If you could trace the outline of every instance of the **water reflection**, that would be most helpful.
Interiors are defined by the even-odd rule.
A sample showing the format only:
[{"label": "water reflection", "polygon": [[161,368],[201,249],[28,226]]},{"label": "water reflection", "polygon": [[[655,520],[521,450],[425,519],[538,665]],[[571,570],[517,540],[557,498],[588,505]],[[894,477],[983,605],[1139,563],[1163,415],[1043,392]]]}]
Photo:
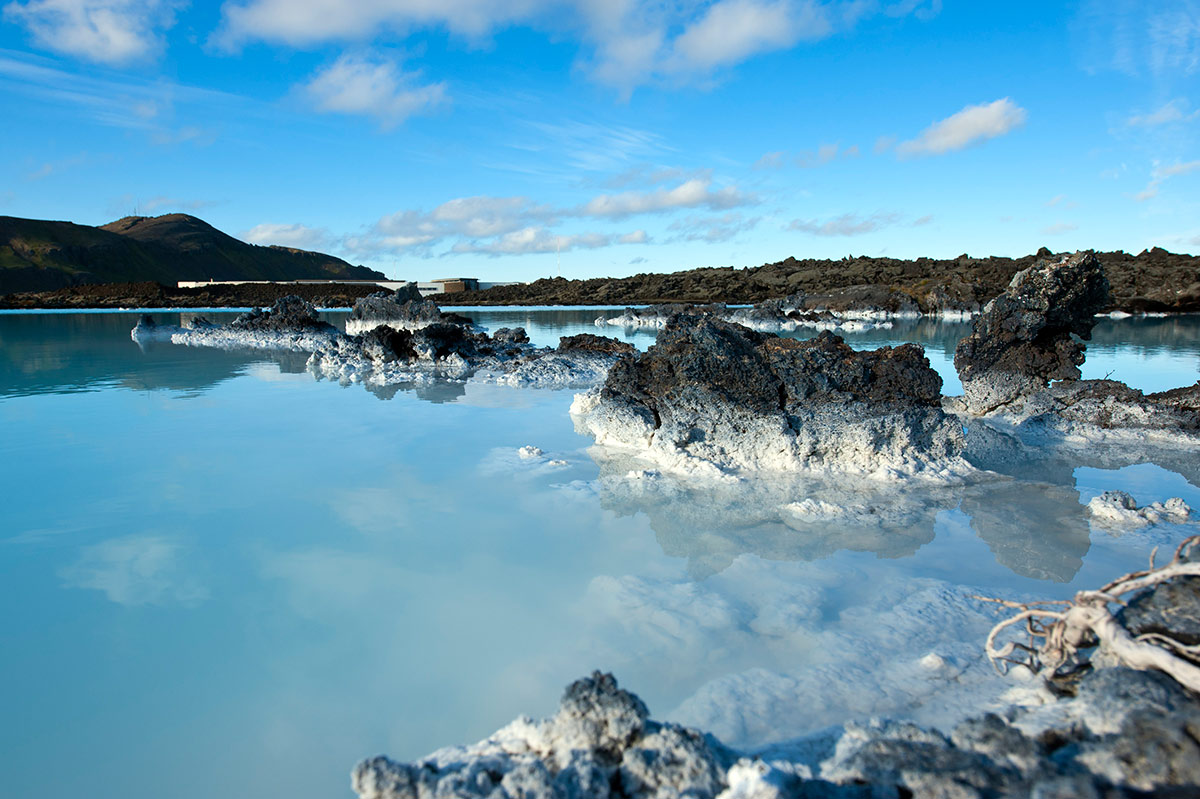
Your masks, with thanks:
[{"label": "water reflection", "polygon": [[767,560],[812,561],[826,558],[839,551],[868,552],[883,558],[907,557],[934,539],[934,522],[939,511],[955,507],[958,501],[954,491],[947,488],[814,475],[798,477],[766,476],[730,483],[692,482],[672,475],[643,471],[636,461],[602,447],[591,447],[588,452],[601,468],[597,484],[602,507],[623,516],[645,514],[665,555],[686,558],[688,574],[699,580],[721,572],[742,554],[752,554]]},{"label": "water reflection", "polygon": [[[688,478],[648,471],[633,457],[599,446],[587,450],[601,471],[595,484],[602,507],[626,518],[640,513],[646,517],[665,555],[686,559],[688,574],[701,580],[724,571],[741,555],[749,554],[771,561],[818,561],[840,552],[870,552],[881,558],[908,558],[933,541],[940,514],[953,509],[965,517],[972,531],[990,549],[996,563],[1019,577],[1067,584],[1077,576],[1091,545],[1091,525],[1086,500],[1075,487],[1075,472],[1082,466],[1112,470],[1129,464],[1110,457],[1074,459],[1068,453],[1033,461],[1033,469],[1021,470],[1016,457],[1009,463],[1011,474],[983,471],[975,481],[948,486],[913,483],[890,483],[846,477],[800,476],[762,476],[730,483],[692,482]],[[1186,460],[1190,454],[1167,451],[1126,458],[1129,463],[1172,463],[1172,459]],[[1131,454],[1128,448],[1113,449],[1109,455]]]}]

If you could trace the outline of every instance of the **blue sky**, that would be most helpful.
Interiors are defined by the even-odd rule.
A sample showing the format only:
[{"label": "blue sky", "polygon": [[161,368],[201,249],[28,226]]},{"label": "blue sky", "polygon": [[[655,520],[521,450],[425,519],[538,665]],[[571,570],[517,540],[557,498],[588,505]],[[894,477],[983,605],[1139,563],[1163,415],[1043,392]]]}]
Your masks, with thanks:
[{"label": "blue sky", "polygon": [[192,213],[247,241],[320,249],[410,280],[463,274],[493,280],[619,275],[717,265],[752,266],[789,257],[1019,255],[1048,248],[1200,251],[1200,0],[983,3],[964,0],[507,0],[239,0],[205,3],[164,0],[0,0],[0,214],[100,224],[128,214]]}]

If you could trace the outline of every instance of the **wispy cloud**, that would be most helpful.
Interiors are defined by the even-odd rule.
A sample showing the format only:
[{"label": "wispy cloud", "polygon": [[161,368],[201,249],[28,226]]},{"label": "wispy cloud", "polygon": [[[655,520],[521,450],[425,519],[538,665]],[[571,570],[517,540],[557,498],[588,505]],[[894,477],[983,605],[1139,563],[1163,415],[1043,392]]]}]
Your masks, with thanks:
[{"label": "wispy cloud", "polygon": [[335,3],[330,0],[234,0],[223,5],[221,26],[210,40],[220,48],[235,49],[258,40],[305,48],[332,43],[367,42],[386,31],[442,30],[476,40],[508,27],[523,26],[546,31],[557,37],[575,36],[582,46],[578,65],[595,81],[615,88],[626,98],[637,86],[656,81],[677,83],[706,80],[714,71],[727,69],[759,55],[826,38],[878,15],[928,17],[940,10],[940,1],[881,3],[870,0],[717,0],[711,3],[663,3],[656,0],[575,0],[565,3],[554,0],[518,0],[501,4],[487,0],[454,0],[444,3],[385,0],[355,3]]},{"label": "wispy cloud", "polygon": [[395,61],[378,55],[343,54],[332,64],[321,70],[303,87],[303,91],[319,112],[368,116],[377,119],[384,128],[394,127],[412,115],[447,102],[448,98],[445,83],[420,84],[418,72],[403,72]]},{"label": "wispy cloud", "polygon": [[654,185],[653,181],[675,170],[639,170],[619,177],[624,181],[652,181],[650,188],[600,194],[575,206],[553,206],[537,203],[524,196],[503,197],[477,196],[452,199],[428,211],[406,209],[384,216],[362,233],[343,238],[341,248],[356,257],[405,252],[429,256],[437,245],[451,243],[448,252],[499,255],[535,253],[571,249],[593,249],[615,244],[648,243],[646,232],[559,234],[551,230],[567,219],[586,219],[613,222],[639,216],[663,215],[691,209],[721,211],[758,203],[758,198],[733,185],[717,186],[707,170],[676,184]]},{"label": "wispy cloud", "polygon": [[914,157],[926,155],[936,155],[960,150],[987,140],[1002,136],[1023,125],[1028,113],[1007,97],[989,103],[970,106],[926,128],[917,138],[896,145],[896,154],[901,157]]},{"label": "wispy cloud", "polygon": [[786,226],[787,230],[823,237],[850,237],[869,234],[890,227],[903,225],[913,227],[929,224],[933,221],[933,217],[928,215],[909,221],[905,215],[897,212],[880,211],[866,216],[854,213],[847,213],[823,220],[815,219],[795,219]]},{"label": "wispy cloud", "polygon": [[667,229],[678,233],[674,241],[696,241],[710,243],[727,241],[756,227],[762,219],[761,217],[747,217],[737,211],[715,216],[689,216],[671,223]]},{"label": "wispy cloud", "polygon": [[1111,69],[1131,75],[1152,74],[1177,78],[1194,74],[1200,67],[1200,3],[1195,0],[1159,0],[1155,2],[1141,2],[1137,0],[1083,0],[1073,26],[1077,36],[1081,60],[1090,70]]},{"label": "wispy cloud", "polygon": [[1153,168],[1151,174],[1151,180],[1143,190],[1134,195],[1134,199],[1140,202],[1148,200],[1157,196],[1163,183],[1173,177],[1189,174],[1200,170],[1200,160],[1183,162],[1165,166],[1156,164]]},{"label": "wispy cloud", "polygon": [[1177,98],[1148,113],[1131,115],[1127,121],[1128,126],[1141,127],[1155,127],[1172,123],[1192,121],[1200,117],[1200,109],[1193,111],[1189,111],[1190,104],[1183,98]]},{"label": "wispy cloud", "polygon": [[660,188],[649,191],[629,191],[616,194],[597,196],[575,211],[572,215],[618,219],[640,214],[661,213],[683,208],[707,208],[711,210],[722,210],[755,203],[756,198],[731,186],[714,189],[711,180],[706,178],[693,178],[671,188]]},{"label": "wispy cloud", "polygon": [[757,160],[752,167],[755,169],[779,169],[783,167],[787,156],[785,152],[781,151],[774,151],[766,153]]},{"label": "wispy cloud", "polygon": [[182,3],[178,0],[29,0],[25,2],[11,2],[3,8],[3,18],[27,28],[38,47],[96,62],[119,66],[149,59],[159,55],[165,46],[161,32],[173,26],[175,12]]},{"label": "wispy cloud", "polygon": [[324,251],[337,247],[335,238],[325,228],[315,228],[299,224],[287,224],[261,223],[248,230],[241,233],[239,237],[248,243],[266,246],[280,246],[303,250]]},{"label": "wispy cloud", "polygon": [[1061,221],[1042,228],[1039,232],[1045,235],[1060,235],[1078,230],[1079,224]]},{"label": "wispy cloud", "polygon": [[556,235],[545,229],[530,227],[500,236],[490,241],[480,242],[471,241],[455,243],[450,251],[457,254],[472,253],[492,256],[563,252],[578,249],[594,249],[622,244],[646,244],[650,239],[644,230],[636,230],[622,234],[585,233],[580,234]]},{"label": "wispy cloud", "polygon": [[[215,136],[214,119],[230,120],[263,113],[257,106],[237,95],[160,80],[148,80],[136,76],[107,73],[103,70],[73,71],[62,68],[52,60],[0,49],[0,88],[50,107],[61,108],[102,125],[144,132],[155,144],[210,143]],[[197,123],[180,122],[179,117],[185,114],[196,117]]]}]

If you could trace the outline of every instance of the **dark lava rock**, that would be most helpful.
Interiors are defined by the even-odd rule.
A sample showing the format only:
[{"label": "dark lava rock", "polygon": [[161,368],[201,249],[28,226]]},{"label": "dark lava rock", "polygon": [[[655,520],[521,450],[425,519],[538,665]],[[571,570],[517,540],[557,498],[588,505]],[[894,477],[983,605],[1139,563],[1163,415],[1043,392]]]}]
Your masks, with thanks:
[{"label": "dark lava rock", "polygon": [[790,412],[806,409],[815,404],[861,402],[932,407],[940,405],[941,377],[931,368],[921,347],[911,344],[863,352],[852,350],[841,337],[826,331],[806,342],[758,332],[714,317],[675,316],[645,354],[615,364],[603,389],[604,396],[626,398],[644,405],[653,412],[683,390],[709,392],[714,398],[739,408],[764,413]]},{"label": "dark lava rock", "polygon": [[1087,340],[1095,323],[1094,315],[1111,305],[1110,286],[1099,261],[1092,252],[1082,252],[1055,262],[1044,261],[1017,274],[1003,294],[990,302],[974,322],[973,332],[957,345],[954,362],[963,383],[968,410],[974,414],[985,414],[1001,406],[1045,388],[1050,380],[1079,380],[1084,347],[1072,338],[1072,334]]},{"label": "dark lava rock", "polygon": [[529,344],[530,340],[524,328],[519,327],[515,328],[506,328],[498,328],[491,337],[495,345],[499,347],[511,347]]},{"label": "dark lava rock", "polygon": [[352,776],[353,789],[364,799],[423,799],[437,797],[519,797],[523,799],[652,799],[656,797],[690,797],[694,799],[714,799],[726,786],[723,775],[732,761],[731,753],[712,739],[693,730],[650,721],[645,705],[634,695],[619,688],[611,675],[597,672],[568,686],[557,715],[538,724],[528,720],[523,728],[461,754],[404,765],[379,756],[357,764]]},{"label": "dark lava rock", "polygon": [[1134,597],[1118,614],[1118,619],[1135,636],[1151,633],[1168,635],[1188,646],[1200,646],[1200,577],[1184,577],[1160,584]]},{"label": "dark lava rock", "polygon": [[347,331],[368,330],[372,322],[387,323],[394,327],[413,329],[434,323],[449,324],[471,327],[475,325],[469,318],[456,314],[443,313],[433,301],[422,299],[414,283],[391,292],[378,292],[362,298],[355,302],[347,321]]},{"label": "dark lava rock", "polygon": [[398,331],[386,325],[380,325],[362,334],[361,339],[361,345],[365,355],[375,361],[382,363],[387,363],[399,360],[409,360],[418,356],[413,346],[413,335],[410,331],[402,330]]},{"label": "dark lava rock", "polygon": [[632,344],[613,338],[586,333],[562,337],[556,351],[560,353],[573,352],[592,352],[610,354],[629,354],[637,351]]},{"label": "dark lava rock", "polygon": [[293,294],[277,300],[267,312],[257,308],[240,315],[231,323],[230,327],[247,330],[278,332],[309,331],[320,331],[335,332],[333,326],[319,319],[316,310],[312,304]]},{"label": "dark lava rock", "polygon": [[943,412],[940,402],[941,381],[918,346],[910,345],[867,352],[855,351],[829,331],[804,342],[755,331],[715,316],[682,314],[671,317],[647,352],[622,358],[613,365],[601,390],[578,398],[573,409],[578,429],[593,434],[599,441],[647,449],[682,470],[698,460],[726,468],[784,469],[829,468],[872,473],[891,469],[909,473],[950,466],[961,452],[963,429]]}]

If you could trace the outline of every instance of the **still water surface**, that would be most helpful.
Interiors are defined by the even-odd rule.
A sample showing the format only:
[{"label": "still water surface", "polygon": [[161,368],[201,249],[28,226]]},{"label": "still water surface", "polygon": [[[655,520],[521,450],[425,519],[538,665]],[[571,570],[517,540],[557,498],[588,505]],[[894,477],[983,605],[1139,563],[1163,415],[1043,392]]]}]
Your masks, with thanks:
[{"label": "still water surface", "polygon": [[[965,591],[1057,598],[1143,564],[1149,545],[1175,542],[1193,530],[1178,525],[1120,535],[1090,526],[1083,503],[1103,490],[1123,487],[1143,503],[1178,496],[1200,508],[1200,490],[1178,474],[1147,463],[1117,471],[1070,467],[1056,476],[950,489],[756,482],[724,490],[624,478],[629,465],[592,456],[566,414],[573,393],[455,383],[378,392],[313,379],[301,356],[135,345],[128,336],[136,314],[0,314],[0,631],[0,793],[6,797],[348,797],[348,769],[361,757],[382,752],[410,760],[442,745],[477,740],[520,714],[548,715],[566,683],[594,668],[610,669],[660,717],[703,726],[736,745],[754,746],[878,712],[934,721],[971,697],[997,690],[978,655],[991,615],[962,600]],[[1150,391],[1191,384],[1200,366],[1200,318],[1102,321],[1089,348],[1085,377],[1111,376]],[[491,309],[468,311],[488,328],[523,325],[539,345],[576,332],[600,332],[649,346],[654,333],[592,326],[597,311]],[[965,326],[924,322],[847,336],[856,348],[917,341],[955,394],[952,353]],[[853,508],[847,516],[798,517],[786,507],[805,498]],[[515,450],[538,445],[548,457],[522,461]],[[941,696],[948,675],[960,696]]]}]

